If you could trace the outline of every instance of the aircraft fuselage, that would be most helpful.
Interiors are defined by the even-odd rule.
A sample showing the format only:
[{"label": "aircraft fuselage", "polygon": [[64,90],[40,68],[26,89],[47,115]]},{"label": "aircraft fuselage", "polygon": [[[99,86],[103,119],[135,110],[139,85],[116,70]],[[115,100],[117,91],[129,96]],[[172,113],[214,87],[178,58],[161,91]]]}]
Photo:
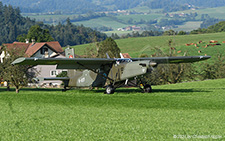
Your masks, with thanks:
[{"label": "aircraft fuselage", "polygon": [[70,79],[68,85],[70,87],[103,87],[112,83],[115,83],[128,80],[136,76],[146,74],[149,66],[145,64],[149,64],[149,61],[137,61],[133,62],[129,60],[120,59],[115,63],[111,64],[111,66],[102,66],[100,69],[96,70],[86,70],[88,69],[83,70],[79,70],[69,69],[68,72],[68,76]]}]

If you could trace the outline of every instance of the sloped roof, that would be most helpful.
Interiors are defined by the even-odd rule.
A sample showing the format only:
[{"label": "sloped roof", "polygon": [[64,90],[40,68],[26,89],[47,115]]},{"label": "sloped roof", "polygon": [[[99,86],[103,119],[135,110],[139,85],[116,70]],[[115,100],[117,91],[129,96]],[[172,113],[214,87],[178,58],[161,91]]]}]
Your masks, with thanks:
[{"label": "sloped roof", "polygon": [[52,41],[54,42],[49,42],[33,43],[35,44],[31,43],[15,42],[14,42],[11,44],[5,44],[3,45],[7,47],[6,48],[10,50],[11,49],[16,48],[14,47],[24,49],[26,55],[28,55],[30,57],[34,54],[45,45],[52,49],[54,51],[58,53],[63,53],[63,50],[61,46],[58,41]]},{"label": "sloped roof", "polygon": [[[19,50],[24,51],[24,54],[29,47],[31,45],[29,44],[19,42],[15,42],[11,44],[10,43],[4,44],[2,45],[4,46],[8,49],[6,50],[15,50],[15,49]],[[1,48],[2,50],[2,47]]]},{"label": "sloped roof", "polygon": [[25,55],[26,53],[29,57],[36,53],[39,49],[45,45],[47,43],[36,43],[34,44],[30,44],[29,48],[26,50]]}]

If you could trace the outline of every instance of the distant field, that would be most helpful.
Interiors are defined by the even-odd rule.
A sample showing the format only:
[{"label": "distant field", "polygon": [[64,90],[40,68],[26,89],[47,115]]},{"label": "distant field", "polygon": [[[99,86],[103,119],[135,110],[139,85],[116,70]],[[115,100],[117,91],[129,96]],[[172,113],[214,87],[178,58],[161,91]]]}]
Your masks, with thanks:
[{"label": "distant field", "polygon": [[118,89],[114,95],[104,95],[102,90],[71,90],[66,92],[62,92],[58,89],[22,89],[18,95],[13,91],[5,93],[5,89],[0,88],[0,140],[141,140],[170,140],[179,139],[188,140],[186,139],[195,140],[203,139],[210,140],[216,139],[225,140],[225,111],[225,94],[225,79],[219,80],[214,80],[158,86],[153,86],[154,92],[150,94],[140,93],[140,90],[134,88],[126,89]]},{"label": "distant field", "polygon": [[83,24],[84,26],[91,27],[100,27],[104,26],[114,28],[112,29],[117,30],[119,28],[125,27],[130,25],[124,24],[114,20],[113,18],[109,17],[100,17],[102,18],[93,19],[86,21],[77,22],[73,22],[73,24],[77,24],[79,25]]},{"label": "distant field", "polygon": [[117,31],[118,28],[123,28],[128,26],[132,26],[132,24],[123,24],[125,23],[130,19],[131,19],[132,17],[133,21],[137,21],[137,22],[141,20],[141,19],[146,20],[153,20],[161,17],[163,15],[161,14],[150,14],[146,15],[126,15],[116,16],[116,18],[119,18],[117,19],[121,21],[114,20],[116,19],[109,17],[104,17],[93,19],[86,21],[77,22],[73,22],[73,24],[79,24],[77,25],[83,24],[84,26],[91,27],[99,27],[104,26],[113,28],[114,31]]},{"label": "distant field", "polygon": [[[150,56],[155,53],[154,47],[160,48],[163,50],[169,50],[168,44],[169,40],[173,41],[172,47],[176,47],[176,52],[181,50],[181,53],[177,54],[181,56],[186,52],[190,55],[206,55],[204,54],[210,55],[216,57],[217,54],[220,53],[224,54],[225,48],[225,44],[222,43],[222,41],[225,41],[225,33],[215,33],[211,34],[204,34],[194,35],[174,36],[168,36],[148,37],[132,38],[122,39],[116,40],[117,43],[122,53],[128,53],[134,58],[139,56],[144,53],[145,53]],[[95,47],[94,44],[87,44],[83,45],[73,46],[74,49],[75,47],[75,53],[79,55],[83,55],[88,47],[90,48]],[[211,40],[216,40],[220,42],[222,46],[216,46],[212,47],[204,48],[209,42]],[[184,44],[191,43],[196,43],[201,40],[203,43],[197,46],[199,46],[198,48],[193,45],[191,46],[187,46]],[[200,49],[201,53],[197,53]],[[214,59],[216,58],[211,58]]]},{"label": "distant field", "polygon": [[[115,18],[107,17],[103,17],[89,20],[85,21],[75,22],[73,23],[79,25],[83,24],[84,26],[91,27],[100,27],[104,26],[107,27],[111,27],[114,31],[114,33],[121,34],[116,29],[128,26],[132,26],[129,24],[125,24],[128,20],[132,18],[134,22],[135,21],[140,21],[141,19],[146,20],[160,19],[160,18],[164,17],[164,14],[158,14],[161,9],[152,10],[147,7],[143,6],[145,7],[139,7],[132,9],[130,9],[131,11],[142,12],[146,14],[141,14],[135,15],[137,14],[125,15],[120,15],[115,17],[122,21],[120,21],[113,19]],[[190,10],[174,12],[170,12],[173,13],[190,13],[197,12],[198,14],[197,19],[200,19],[202,14],[208,14],[209,16],[214,18],[225,19],[225,7],[219,7],[215,8],[210,8],[204,9]],[[67,17],[72,18],[77,15],[76,14],[72,15],[37,15],[33,14],[26,15],[28,14],[22,14],[25,16],[29,16],[30,18],[49,23],[49,21],[55,21],[54,25],[59,23],[57,22],[63,20],[61,19],[66,19]],[[179,31],[182,30],[186,31],[190,31],[196,29],[200,27],[201,22],[188,22],[183,25],[178,26],[179,28],[173,30]],[[143,25],[139,25],[137,26],[141,26]],[[146,13],[151,13],[149,14]]]},{"label": "distant field", "polygon": [[208,14],[209,16],[214,18],[225,19],[225,7],[218,7],[216,8],[209,8],[203,9],[193,10],[189,10],[174,12],[170,12],[173,13],[182,13],[182,12],[186,13],[190,13],[197,12],[198,13],[198,17],[196,18],[200,19],[202,14]]},{"label": "distant field", "polygon": [[150,12],[155,13],[159,13],[164,9],[149,9],[149,7],[145,6],[138,6],[140,7],[136,7],[132,9],[129,10],[132,11],[147,13]]},{"label": "distant field", "polygon": [[185,31],[189,32],[193,30],[193,29],[197,29],[201,27],[200,26],[202,22],[200,21],[195,21],[193,22],[187,22],[183,25],[179,25],[178,28],[174,28],[173,30],[178,31]]},{"label": "distant field", "polygon": [[[106,35],[110,37],[112,34],[117,34],[119,36],[125,35],[129,34],[127,33],[132,34],[133,31],[108,31],[103,33],[107,34]],[[141,32],[140,31],[140,33],[141,33]]]},{"label": "distant field", "polygon": [[210,18],[211,17],[222,19],[225,19],[225,7],[219,7],[215,8],[210,8],[199,10],[199,12],[197,13],[202,14],[209,14]]},{"label": "distant field", "polygon": [[141,15],[125,15],[117,16],[118,19],[122,20],[127,22],[131,17],[133,20],[138,22],[139,21],[142,19],[146,21],[157,19],[163,16],[163,14],[150,14],[144,15],[145,14]]}]

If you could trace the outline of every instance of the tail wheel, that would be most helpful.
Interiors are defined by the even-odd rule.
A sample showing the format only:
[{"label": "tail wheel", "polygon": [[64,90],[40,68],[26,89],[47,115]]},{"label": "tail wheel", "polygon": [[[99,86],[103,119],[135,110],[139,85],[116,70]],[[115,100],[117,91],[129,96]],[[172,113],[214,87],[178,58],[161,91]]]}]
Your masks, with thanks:
[{"label": "tail wheel", "polygon": [[106,88],[106,89],[105,93],[108,94],[113,94],[115,89],[114,88],[112,85],[108,85]]},{"label": "tail wheel", "polygon": [[152,88],[151,85],[147,84],[144,86],[144,92],[147,93],[151,93],[152,92]]}]

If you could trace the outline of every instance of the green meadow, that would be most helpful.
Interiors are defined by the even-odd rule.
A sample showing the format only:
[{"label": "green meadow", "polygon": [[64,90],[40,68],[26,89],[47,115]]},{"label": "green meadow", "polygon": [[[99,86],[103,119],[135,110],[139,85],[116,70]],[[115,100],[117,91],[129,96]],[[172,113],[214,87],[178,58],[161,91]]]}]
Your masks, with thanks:
[{"label": "green meadow", "polygon": [[173,13],[183,13],[181,12],[188,13],[192,13],[196,12],[198,14],[197,19],[200,19],[202,14],[207,14],[211,17],[221,19],[225,19],[225,7],[217,7],[215,8],[208,8],[193,10],[189,10],[174,12],[170,12]]},{"label": "green meadow", "polygon": [[[183,54],[192,55],[207,55],[212,56],[212,60],[216,57],[218,53],[224,54],[225,48],[225,44],[221,42],[225,40],[225,33],[215,33],[211,34],[207,34],[189,35],[166,36],[162,36],[131,38],[115,40],[122,53],[129,53],[132,58],[138,57],[142,54],[146,54],[150,56],[155,53],[155,49],[153,48],[159,48],[167,53],[169,52],[169,40],[172,40],[172,44],[171,46],[176,48],[175,53],[179,52],[177,51],[182,51],[176,55],[181,56],[185,55]],[[87,48],[94,48],[95,51],[95,44],[84,44],[86,45],[82,45],[72,46],[75,50],[75,54],[82,55],[86,54],[87,52]],[[206,48],[205,47],[209,42],[210,40],[214,40],[218,41],[221,45],[215,46],[214,47],[210,46]],[[195,45],[187,46],[185,44],[196,43],[200,41],[202,41],[202,43],[197,45],[199,46],[197,47],[193,46]],[[201,51],[200,53],[198,52]]]},{"label": "green meadow", "polygon": [[0,140],[163,140],[186,139],[196,140],[201,139],[212,140],[214,139],[225,140],[225,94],[225,79],[212,80],[157,86],[153,86],[153,93],[143,93],[138,89],[134,88],[124,89],[119,89],[112,95],[107,95],[103,94],[104,89],[96,90],[82,90],[76,89],[63,92],[59,89],[22,89],[18,95],[14,91],[6,92],[4,88],[0,88]]}]

